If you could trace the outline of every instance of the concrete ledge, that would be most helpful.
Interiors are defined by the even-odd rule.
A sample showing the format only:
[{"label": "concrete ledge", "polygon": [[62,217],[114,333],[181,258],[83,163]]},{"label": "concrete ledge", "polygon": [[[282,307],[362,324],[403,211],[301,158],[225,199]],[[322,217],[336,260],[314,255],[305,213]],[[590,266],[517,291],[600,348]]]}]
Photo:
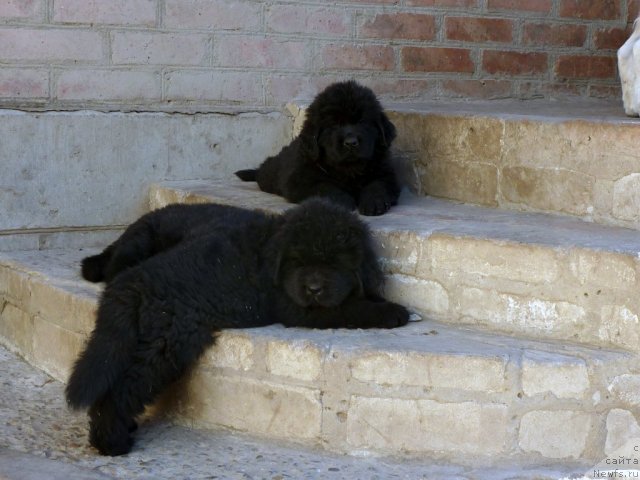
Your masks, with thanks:
[{"label": "concrete ledge", "polygon": [[[604,425],[608,411],[629,407],[629,395],[610,395],[611,380],[639,377],[640,367],[635,356],[622,352],[599,350],[492,335],[424,320],[399,329],[363,331],[288,329],[278,325],[257,329],[224,331],[189,376],[158,404],[157,409],[179,423],[196,426],[221,426],[261,436],[320,446],[339,452],[428,457],[477,465],[507,460],[537,462],[553,459],[590,461],[602,458],[606,440],[598,425]],[[93,252],[82,249],[2,253],[0,257],[0,341],[63,382],[91,329],[100,288],[78,278],[79,259]],[[558,448],[549,449],[542,441],[556,418],[573,429],[557,433]]]},{"label": "concrete ledge", "polygon": [[[637,328],[640,316],[640,298],[637,294],[640,283],[640,231],[604,226],[565,217],[507,211],[464,205],[428,197],[416,197],[405,193],[399,205],[383,216],[366,218],[377,240],[384,268],[388,274],[387,295],[431,317],[448,323],[472,325],[502,333],[640,351],[640,333]],[[151,207],[156,208],[170,203],[208,201],[276,212],[291,207],[282,198],[259,191],[255,184],[229,179],[217,182],[179,182],[156,185],[151,188]]]}]

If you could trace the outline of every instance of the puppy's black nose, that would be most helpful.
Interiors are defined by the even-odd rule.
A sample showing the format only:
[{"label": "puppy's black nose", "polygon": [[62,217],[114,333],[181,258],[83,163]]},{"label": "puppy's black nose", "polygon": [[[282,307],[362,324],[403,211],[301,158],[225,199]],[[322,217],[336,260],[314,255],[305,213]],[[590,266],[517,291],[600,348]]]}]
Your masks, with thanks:
[{"label": "puppy's black nose", "polygon": [[345,138],[343,142],[343,143],[345,147],[353,149],[354,148],[358,147],[359,143],[358,139],[355,135],[350,135],[346,137]]},{"label": "puppy's black nose", "polygon": [[323,285],[320,283],[310,283],[306,285],[306,289],[307,293],[311,296],[317,296],[321,294],[323,290]]}]

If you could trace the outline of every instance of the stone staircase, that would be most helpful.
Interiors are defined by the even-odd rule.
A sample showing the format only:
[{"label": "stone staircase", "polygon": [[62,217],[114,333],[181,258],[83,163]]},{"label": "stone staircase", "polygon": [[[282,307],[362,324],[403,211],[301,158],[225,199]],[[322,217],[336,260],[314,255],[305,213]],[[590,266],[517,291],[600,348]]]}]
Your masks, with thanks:
[{"label": "stone staircase", "polygon": [[[272,327],[225,332],[180,387],[160,401],[157,410],[179,423],[199,427],[225,427],[261,437],[287,440],[343,453],[414,457],[467,465],[518,464],[523,471],[555,463],[582,473],[640,434],[635,415],[640,414],[640,199],[634,186],[640,173],[640,124],[599,105],[498,104],[451,107],[416,106],[412,109],[393,107],[391,114],[398,128],[403,173],[413,192],[404,192],[399,205],[384,216],[366,219],[376,238],[387,277],[387,296],[410,307],[424,319],[392,331],[320,331]],[[96,251],[95,247],[82,248],[81,233],[68,232],[52,249],[13,248],[0,254],[0,337],[5,344],[56,378],[64,380],[92,325],[99,288],[78,278],[79,259]],[[258,191],[254,184],[227,179],[161,182],[150,186],[150,209],[176,202],[213,202],[277,212],[290,207],[282,199]],[[423,197],[425,191],[445,198]]]}]

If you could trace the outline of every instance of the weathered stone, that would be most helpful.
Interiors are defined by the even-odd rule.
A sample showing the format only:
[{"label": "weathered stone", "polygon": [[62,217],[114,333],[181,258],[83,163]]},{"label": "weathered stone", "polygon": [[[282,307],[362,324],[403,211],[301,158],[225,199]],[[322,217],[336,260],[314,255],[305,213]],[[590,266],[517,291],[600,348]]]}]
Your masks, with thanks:
[{"label": "weathered stone", "polygon": [[[30,310],[33,315],[38,315],[46,320],[67,330],[83,334],[89,334],[95,326],[95,319],[97,307],[97,295],[95,291],[90,291],[79,286],[66,284],[58,287],[53,281],[43,281],[39,279],[31,279],[31,293]],[[53,304],[56,308],[50,308]]]},{"label": "weathered stone", "polygon": [[614,378],[608,387],[609,392],[617,399],[623,402],[627,406],[631,408],[636,408],[640,407],[640,375],[624,374]]},{"label": "weathered stone", "polygon": [[570,267],[573,274],[579,281],[581,285],[601,286],[605,285],[609,288],[622,289],[626,289],[635,287],[637,281],[635,260],[629,256],[611,252],[595,251],[584,249],[576,249],[570,253]]},{"label": "weathered stone", "polygon": [[347,441],[353,447],[371,449],[389,452],[427,452],[444,451],[468,454],[491,455],[504,452],[507,426],[507,406],[499,404],[483,404],[474,402],[452,403],[440,403],[430,400],[409,400],[390,398],[378,398],[352,397],[348,413],[347,426]]},{"label": "weathered stone", "polygon": [[387,275],[385,286],[385,297],[408,307],[413,308],[440,316],[447,314],[449,310],[449,296],[446,290],[440,283],[433,281],[420,279],[413,276],[398,274]]},{"label": "weathered stone", "polygon": [[609,412],[606,419],[607,434],[605,446],[605,454],[611,454],[625,445],[628,441],[633,440],[640,442],[640,427],[633,413],[629,411],[620,409],[614,409]]},{"label": "weathered stone", "polygon": [[540,453],[544,457],[556,459],[563,458],[580,458],[586,446],[588,436],[592,423],[591,415],[580,412],[559,410],[561,411],[534,411],[526,413],[521,420],[519,434],[519,444],[523,451]]},{"label": "weathered stone", "polygon": [[205,355],[206,363],[219,368],[229,368],[246,371],[252,369],[254,362],[253,358],[254,348],[253,343],[248,336],[231,331],[223,331],[217,335],[216,341],[213,347],[207,350]]},{"label": "weathered stone", "polygon": [[524,393],[528,396],[549,392],[559,398],[582,398],[588,389],[590,385],[586,363],[578,358],[559,355],[546,354],[539,352],[527,352],[523,358],[522,373],[522,384]]},{"label": "weathered stone", "polygon": [[505,201],[544,211],[558,211],[580,216],[588,214],[593,208],[593,190],[594,178],[580,172],[551,168],[533,168],[517,166],[502,168],[500,179],[500,189]]},{"label": "weathered stone", "polygon": [[58,380],[66,381],[71,371],[73,364],[85,345],[86,336],[82,334],[67,330],[36,316],[33,320],[34,327],[33,334],[33,354],[34,364],[48,373]]},{"label": "weathered stone", "polygon": [[613,196],[613,202],[612,213],[615,218],[636,222],[640,222],[640,173],[633,173],[618,180],[614,183]]},{"label": "weathered stone", "polygon": [[379,385],[410,386],[418,386],[488,392],[501,391],[505,389],[505,373],[506,359],[466,355],[426,354],[393,352],[364,355],[351,363],[351,371],[354,378],[363,382]]},{"label": "weathered stone", "polygon": [[33,320],[28,314],[14,305],[9,303],[0,296],[0,335],[2,342],[19,351],[24,357],[31,358],[33,351]]},{"label": "weathered stone", "polygon": [[186,401],[181,402],[180,413],[183,417],[200,425],[223,426],[235,429],[289,440],[300,439],[312,439],[320,437],[322,407],[319,390],[307,388],[286,386],[262,381],[213,375],[202,370],[196,370],[187,383]]},{"label": "weathered stone", "polygon": [[433,268],[450,273],[500,278],[531,283],[546,283],[554,281],[557,277],[559,268],[556,256],[552,250],[532,245],[498,242],[470,237],[459,238],[443,235],[432,235],[428,240],[430,256]]},{"label": "weathered stone", "polygon": [[320,376],[322,369],[322,352],[316,347],[306,342],[270,341],[267,346],[267,368],[269,372],[273,374],[301,380],[310,381],[314,380]]},{"label": "weathered stone", "polygon": [[498,293],[494,291],[475,288],[465,288],[461,292],[459,302],[460,313],[465,320],[475,323],[492,326],[503,331],[532,333],[548,337],[574,336],[586,328],[586,312],[582,307],[565,302],[554,302],[533,298],[526,298],[518,296]]},{"label": "weathered stone", "polygon": [[423,238],[411,232],[395,231],[374,232],[374,236],[378,241],[378,252],[382,259],[382,265],[385,271],[392,273],[410,274],[415,274],[419,263],[421,263],[422,253]]},{"label": "weathered stone", "polygon": [[498,168],[492,165],[476,163],[451,163],[429,163],[419,168],[420,180],[426,194],[438,197],[450,198],[469,203],[490,206],[497,206],[498,176]]},{"label": "weathered stone", "polygon": [[605,305],[601,310],[601,323],[598,333],[601,340],[635,350],[640,347],[640,320],[638,315],[625,306]]}]

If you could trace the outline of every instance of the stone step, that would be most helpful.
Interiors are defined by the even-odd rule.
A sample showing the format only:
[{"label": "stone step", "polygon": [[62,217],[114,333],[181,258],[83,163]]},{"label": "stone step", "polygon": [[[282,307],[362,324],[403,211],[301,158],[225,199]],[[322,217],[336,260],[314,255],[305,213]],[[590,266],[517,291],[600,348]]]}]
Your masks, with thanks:
[{"label": "stone step", "polygon": [[[640,229],[640,155],[637,148],[640,135],[640,121],[625,116],[619,101],[576,100],[567,101],[504,101],[399,105],[389,104],[385,106],[399,133],[394,145],[401,159],[403,175],[415,192],[486,206],[517,210],[566,214],[601,223]],[[289,108],[299,115],[295,125],[300,125],[305,110]]]},{"label": "stone step", "polygon": [[8,480],[109,480],[117,478],[131,480],[162,480],[219,478],[228,479],[306,479],[321,480],[354,479],[505,480],[554,480],[582,475],[586,469],[565,462],[534,468],[524,468],[516,462],[509,464],[505,462],[494,468],[471,467],[433,461],[346,456],[269,439],[261,440],[223,429],[209,430],[187,428],[154,417],[141,422],[134,449],[130,454],[118,457],[99,456],[88,444],[86,414],[66,409],[62,384],[0,347],[0,368],[3,373],[3,387],[0,391],[0,422],[2,426],[3,446],[0,450],[0,478]]},{"label": "stone step", "polygon": [[[365,217],[378,241],[384,267],[388,273],[387,296],[442,322],[471,325],[488,330],[519,336],[575,342],[595,346],[622,348],[640,352],[640,295],[640,232],[632,229],[604,226],[566,217],[509,211],[465,205],[430,197],[417,197],[405,192],[396,207],[382,217]],[[216,181],[171,182],[152,186],[150,200],[152,209],[174,202],[214,202],[270,211],[281,211],[292,206],[279,197],[260,192],[254,183],[245,183],[231,179]]]},{"label": "stone step", "polygon": [[[225,331],[188,377],[158,404],[158,410],[187,426],[224,427],[262,437],[285,440],[342,453],[424,457],[469,465],[500,464],[506,460],[528,466],[553,461],[595,463],[626,440],[633,431],[625,427],[638,403],[634,388],[640,377],[640,364],[632,353],[505,337],[425,320],[398,329],[365,331],[288,329],[281,326]],[[78,262],[95,249],[8,252],[0,254],[0,337],[5,345],[59,380],[64,380],[93,325],[99,288],[78,278]]]}]

